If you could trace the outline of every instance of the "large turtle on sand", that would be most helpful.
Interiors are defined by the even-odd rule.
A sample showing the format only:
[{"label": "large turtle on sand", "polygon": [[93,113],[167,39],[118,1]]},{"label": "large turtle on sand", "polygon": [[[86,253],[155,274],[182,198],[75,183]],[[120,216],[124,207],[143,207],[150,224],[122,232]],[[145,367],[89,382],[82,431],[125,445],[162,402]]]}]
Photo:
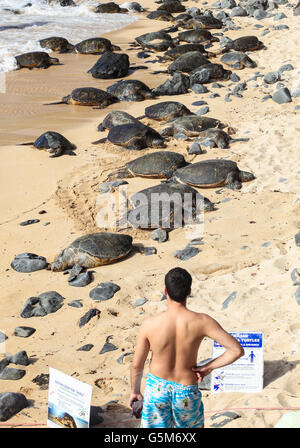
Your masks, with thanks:
[{"label": "large turtle on sand", "polygon": [[232,52],[226,53],[221,57],[220,61],[225,64],[234,69],[238,69],[239,70],[245,68],[243,67],[252,68],[256,67],[256,63],[246,54],[243,52],[236,52]]},{"label": "large turtle on sand", "polygon": [[98,131],[103,131],[106,129],[110,129],[115,126],[125,124],[135,123],[139,123],[139,120],[131,115],[124,111],[112,111],[104,118],[103,122],[98,125]]},{"label": "large turtle on sand", "polygon": [[177,43],[184,41],[182,42],[193,43],[207,43],[216,42],[220,40],[218,38],[213,36],[210,31],[203,29],[195,29],[191,30],[187,30],[179,33],[177,37],[173,40]]},{"label": "large turtle on sand", "polygon": [[[191,23],[194,28],[198,28],[199,27],[203,29],[220,29],[224,26],[222,21],[216,18],[212,15],[198,15],[189,21],[191,22]],[[187,25],[189,25],[189,22],[187,22]]]},{"label": "large turtle on sand", "polygon": [[183,104],[179,102],[173,101],[165,101],[149,106],[145,108],[145,115],[138,118],[143,118],[145,117],[156,120],[161,121],[170,121],[183,116],[192,115],[192,112]]},{"label": "large turtle on sand", "polygon": [[175,60],[179,57],[186,53],[196,51],[201,53],[205,56],[210,56],[214,54],[207,52],[207,51],[202,44],[198,43],[186,43],[188,44],[178,45],[166,51],[161,59],[166,60]]},{"label": "large turtle on sand", "polygon": [[200,194],[193,188],[187,185],[181,184],[175,181],[167,181],[160,184],[143,190],[136,193],[130,197],[130,203],[132,207],[127,216],[127,223],[133,227],[147,229],[163,228],[170,230],[194,222],[198,215],[201,213],[200,217],[203,217],[201,212],[214,210],[214,204]]},{"label": "large turtle on sand", "polygon": [[196,139],[201,141],[208,140],[212,143],[212,146],[218,147],[224,149],[224,148],[228,148],[229,144],[229,143],[232,139],[230,135],[223,130],[222,129],[212,128],[207,129],[207,130],[200,132],[199,137]]},{"label": "large turtle on sand", "polygon": [[48,53],[39,51],[33,51],[35,52],[30,52],[15,56],[15,58],[17,65],[17,70],[22,68],[26,68],[30,69],[35,68],[41,68],[46,69],[52,65],[56,65],[60,64],[59,59],[50,57]]},{"label": "large turtle on sand", "polygon": [[39,136],[34,142],[22,143],[18,145],[32,145],[38,149],[43,149],[49,152],[51,158],[60,156],[65,153],[72,153],[76,146],[73,144],[61,134],[53,131],[48,131]]},{"label": "large turtle on sand", "polygon": [[84,87],[80,88],[75,88],[70,94],[64,97],[58,102],[48,103],[44,105],[66,104],[70,104],[84,106],[95,106],[100,109],[103,109],[111,104],[119,101],[118,99],[107,92],[103,91],[103,90],[91,87]]},{"label": "large turtle on sand", "polygon": [[184,54],[180,56],[171,63],[168,67],[168,72],[172,74],[177,71],[188,73],[192,72],[195,69],[203,65],[209,64],[211,62],[200,52],[196,51],[192,51]]},{"label": "large turtle on sand", "polygon": [[135,38],[135,41],[144,48],[145,48],[146,45],[150,44],[154,41],[156,41],[169,42],[169,46],[174,46],[172,37],[166,32],[162,30],[158,30],[160,31],[146,33]]},{"label": "large turtle on sand", "polygon": [[127,80],[125,81],[119,81],[112,85],[107,88],[107,92],[116,97],[121,101],[142,101],[146,99],[150,99],[155,97],[150,88],[146,84],[141,81],[137,80]]},{"label": "large turtle on sand", "polygon": [[158,178],[169,178],[175,170],[186,165],[187,163],[183,155],[172,151],[156,151],[137,158],[125,164],[124,168],[122,168],[112,173],[108,177],[108,181],[119,179],[135,177]]},{"label": "large turtle on sand", "polygon": [[115,145],[120,146],[130,150],[140,150],[144,149],[148,147],[155,148],[163,148],[166,146],[163,138],[159,133],[150,127],[139,122],[135,123],[126,124],[115,126],[110,129],[106,139],[102,139],[92,143],[94,144],[103,143],[107,140]]},{"label": "large turtle on sand", "polygon": [[189,137],[193,137],[198,136],[201,132],[206,130],[210,128],[215,128],[221,125],[220,120],[204,116],[196,115],[189,115],[191,116],[180,117],[176,119],[171,123],[169,123],[167,127],[162,130],[160,134],[164,137],[173,136],[176,134],[183,134]]},{"label": "large turtle on sand", "polygon": [[104,232],[98,232],[100,233],[95,233],[84,235],[76,239],[66,248],[62,250],[51,265],[50,268],[53,271],[63,271],[80,265],[83,268],[95,268],[95,267],[111,263],[127,256],[133,248],[131,236],[123,234]]},{"label": "large turtle on sand", "polygon": [[221,64],[215,63],[208,63],[210,64],[205,64],[193,70],[190,74],[190,84],[191,88],[194,84],[203,84],[218,80],[227,80],[230,76],[232,72],[230,70],[226,70]]},{"label": "large turtle on sand", "polygon": [[75,48],[74,45],[70,44],[67,39],[66,39],[62,37],[52,36],[52,37],[41,39],[39,42],[41,47],[50,50],[54,52],[63,53],[71,53],[75,52]]},{"label": "large turtle on sand", "polygon": [[229,160],[213,159],[194,163],[179,169],[173,175],[174,179],[185,184],[202,188],[226,187],[232,189],[240,189],[242,186],[242,182],[250,181],[255,179],[253,174],[239,169],[236,162]]},{"label": "large turtle on sand", "polygon": [[262,49],[264,46],[262,42],[255,36],[244,36],[233,40],[229,40],[225,45],[222,51],[223,52],[230,51],[228,50],[242,51],[246,52],[247,51],[252,51]]},{"label": "large turtle on sand", "polygon": [[82,41],[75,45],[75,49],[77,53],[84,54],[101,54],[106,51],[119,51],[120,47],[113,45],[109,39],[101,37],[102,38],[92,38],[86,39]]},{"label": "large turtle on sand", "polygon": [[151,20],[156,20],[172,22],[174,21],[174,19],[173,15],[169,12],[165,10],[157,10],[152,12],[147,15],[147,18]]}]

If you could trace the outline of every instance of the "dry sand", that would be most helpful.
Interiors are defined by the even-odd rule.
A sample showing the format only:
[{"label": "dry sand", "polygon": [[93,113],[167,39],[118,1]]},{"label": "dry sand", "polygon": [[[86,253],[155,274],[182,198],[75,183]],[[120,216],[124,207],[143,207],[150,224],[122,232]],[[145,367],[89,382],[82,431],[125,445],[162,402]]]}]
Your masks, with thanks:
[{"label": "dry sand", "polygon": [[[133,352],[138,328],[144,317],[165,310],[166,302],[161,300],[164,275],[171,267],[182,266],[194,275],[193,291],[187,305],[193,310],[210,314],[228,331],[261,331],[264,335],[264,390],[258,394],[228,393],[211,395],[209,391],[203,391],[207,427],[246,428],[271,428],[290,408],[299,406],[299,359],[300,309],[294,295],[296,290],[291,279],[291,270],[299,267],[299,249],[295,244],[294,236],[300,229],[299,202],[299,111],[294,110],[300,99],[295,97],[291,103],[280,105],[271,100],[261,102],[264,95],[275,90],[274,84],[265,90],[260,77],[250,83],[242,98],[232,97],[230,103],[223,100],[231,81],[220,81],[224,88],[218,89],[208,85],[209,91],[221,94],[216,98],[193,93],[133,103],[117,103],[103,110],[68,105],[44,106],[47,102],[56,101],[76,87],[92,86],[104,89],[116,81],[93,79],[86,73],[98,56],[58,55],[63,65],[43,70],[9,72],[6,79],[6,93],[0,95],[1,187],[0,248],[1,283],[0,328],[7,336],[4,352],[12,354],[25,349],[32,363],[25,368],[27,374],[18,381],[1,380],[1,392],[23,392],[32,405],[10,419],[5,425],[46,427],[48,391],[31,382],[38,374],[47,374],[50,366],[93,386],[92,405],[102,407],[104,420],[98,427],[136,427],[138,422],[130,416],[128,405],[131,354],[125,358],[122,366],[116,361],[123,353]],[[94,282],[85,288],[69,287],[66,275],[45,270],[24,274],[14,271],[9,265],[17,253],[30,252],[45,256],[50,263],[57,253],[79,235],[100,229],[96,226],[98,187],[110,172],[139,155],[148,153],[149,149],[136,153],[109,144],[95,145],[90,144],[104,135],[97,132],[97,126],[110,110],[125,110],[135,116],[143,115],[145,106],[169,99],[182,102],[194,112],[200,108],[192,102],[206,100],[210,108],[209,115],[236,128],[236,138],[249,138],[248,142],[235,142],[228,149],[208,148],[206,154],[192,157],[186,153],[190,143],[171,139],[167,149],[182,152],[188,161],[224,157],[237,161],[240,168],[253,172],[256,178],[252,183],[244,184],[241,191],[208,189],[203,192],[216,206],[216,210],[205,215],[204,234],[200,254],[184,262],[173,257],[174,250],[185,247],[189,237],[184,228],[172,231],[168,242],[157,243],[149,239],[149,232],[131,231],[136,243],[157,247],[157,254],[148,256],[137,252],[121,262],[94,269]],[[294,66],[294,70],[283,72],[283,83],[293,91],[299,88],[299,18],[292,15],[292,9],[280,6],[276,12],[284,11],[288,18],[277,22],[270,18],[259,21],[246,17],[237,17],[232,20],[242,29],[226,32],[229,37],[256,34],[266,46],[266,50],[251,52],[258,68],[235,71],[245,82],[258,71],[264,74],[288,62]],[[165,74],[152,75],[153,70],[165,69],[166,64],[152,63],[136,57],[139,49],[129,50],[129,43],[142,33],[168,27],[169,23],[146,19],[146,13],[140,13],[138,21],[124,29],[105,35],[129,54],[131,64],[147,66],[148,70],[136,70],[127,79],[141,79],[153,89],[169,77]],[[76,156],[64,156],[50,159],[47,153],[18,143],[33,140],[47,129],[60,132],[77,145]],[[27,298],[52,290],[59,292],[65,299],[63,307],[55,313],[43,317],[21,318],[20,313]],[[103,281],[114,281],[121,288],[109,302],[94,302],[89,296],[90,289]],[[128,192],[159,183],[156,179],[129,178]],[[80,329],[78,325],[79,318],[94,306],[101,311],[100,319],[94,318]],[[13,335],[14,328],[21,325],[32,326],[37,331],[26,340]],[[199,352],[199,361],[211,357],[212,340],[205,340]],[[108,335],[119,350],[98,355]],[[261,38],[262,30],[279,23],[288,24],[289,30],[272,30]],[[223,311],[222,304],[233,291],[237,292],[236,299]],[[216,411],[236,408],[234,418],[228,418]],[[41,222],[25,227],[19,225],[20,221],[39,218]],[[87,342],[95,345],[90,352],[75,351]],[[67,305],[74,299],[81,299],[83,307],[78,309]],[[142,307],[134,307],[135,301],[142,296],[148,300]],[[151,0],[143,2],[150,12],[158,6]],[[157,129],[161,129],[160,123],[143,120]],[[184,6],[202,6],[189,0]],[[255,28],[253,24],[260,24],[264,28]]]}]

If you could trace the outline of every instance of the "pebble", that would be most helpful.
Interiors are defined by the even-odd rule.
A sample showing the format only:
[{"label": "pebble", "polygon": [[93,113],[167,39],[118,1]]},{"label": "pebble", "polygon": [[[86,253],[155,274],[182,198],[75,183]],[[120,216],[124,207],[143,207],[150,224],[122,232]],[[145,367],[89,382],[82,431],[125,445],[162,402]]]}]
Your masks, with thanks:
[{"label": "pebble", "polygon": [[95,346],[92,344],[86,344],[77,349],[77,351],[89,351]]},{"label": "pebble", "polygon": [[124,357],[125,357],[134,353],[135,352],[127,352],[123,354],[117,359],[117,361],[119,364],[123,364]]},{"label": "pebble", "polygon": [[37,330],[31,327],[23,326],[17,326],[14,331],[14,335],[20,337],[25,337],[25,338],[30,336]]},{"label": "pebble", "polygon": [[176,250],[174,253],[174,257],[179,259],[183,261],[185,261],[195,256],[200,252],[201,252],[200,249],[199,249],[195,247],[190,247],[188,246],[182,250]]},{"label": "pebble", "polygon": [[29,406],[29,404],[25,396],[22,393],[7,392],[3,393],[0,393],[0,421],[6,421],[10,419],[14,415],[21,411],[23,409]]},{"label": "pebble", "polygon": [[262,244],[260,245],[263,247],[268,247],[273,243],[270,241],[268,241]]},{"label": "pebble", "polygon": [[269,99],[273,97],[269,94],[267,95],[265,95],[262,99],[263,102],[268,100]]},{"label": "pebble", "polygon": [[101,311],[95,308],[92,308],[80,318],[79,323],[79,327],[81,327],[88,323],[92,318],[96,316],[99,318],[100,316]]},{"label": "pebble", "polygon": [[75,307],[75,308],[79,308],[83,307],[83,306],[80,300],[75,300],[71,301],[69,304],[68,302],[68,306]]},{"label": "pebble", "polygon": [[294,268],[292,272],[291,273],[291,278],[293,282],[293,285],[300,285],[300,274],[297,269],[298,268]]},{"label": "pebble", "polygon": [[192,105],[197,106],[205,105],[208,103],[205,101],[196,101],[192,103]]},{"label": "pebble", "polygon": [[220,97],[220,94],[216,93],[213,93],[208,97],[213,98]]},{"label": "pebble", "polygon": [[232,8],[232,10],[230,16],[233,17],[239,17],[246,16],[248,15],[246,10],[243,8],[239,6]]},{"label": "pebble", "polygon": [[295,110],[300,110],[300,105],[296,105],[298,106],[295,106]]},{"label": "pebble", "polygon": [[152,239],[159,242],[164,242],[168,240],[168,233],[166,230],[162,229],[156,229],[151,232],[150,237]]},{"label": "pebble", "polygon": [[231,101],[230,97],[232,94],[233,93],[228,93],[226,94],[224,100],[225,98],[225,102],[231,102],[232,100]]},{"label": "pebble", "polygon": [[136,300],[134,304],[135,307],[141,306],[145,304],[148,300],[145,298],[140,298]]},{"label": "pebble", "polygon": [[200,109],[196,112],[198,115],[204,115],[208,113],[209,111],[209,106],[206,106]]},{"label": "pebble", "polygon": [[89,295],[92,299],[97,300],[104,301],[108,300],[112,298],[116,292],[120,290],[120,288],[118,285],[111,282],[103,282],[105,283],[100,283],[97,287],[91,290]]},{"label": "pebble", "polygon": [[230,78],[230,80],[234,82],[238,82],[240,81],[240,77],[236,74],[235,73],[231,73]]},{"label": "pebble", "polygon": [[268,84],[273,84],[278,81],[280,80],[280,73],[278,72],[269,72],[263,77],[263,81],[267,83]]},{"label": "pebble", "polygon": [[16,255],[14,259],[11,264],[11,266],[15,271],[24,273],[28,273],[44,269],[48,266],[48,262],[47,262],[46,258],[43,257],[32,253],[21,253],[23,254]]},{"label": "pebble", "polygon": [[237,295],[237,291],[235,291],[231,293],[227,299],[223,302],[222,306],[222,310],[227,309],[230,302],[235,300]]},{"label": "pebble", "polygon": [[285,64],[281,66],[278,70],[278,71],[281,75],[284,71],[289,71],[294,70],[294,68],[292,64]]},{"label": "pebble", "polygon": [[119,349],[115,345],[109,342],[109,339],[113,338],[111,337],[113,336],[108,336],[105,343],[102,348],[99,354],[103,354],[107,352],[113,351]]},{"label": "pebble", "polygon": [[40,222],[40,220],[38,219],[29,219],[31,220],[24,221],[19,224],[21,226],[25,226]]},{"label": "pebble", "polygon": [[13,364],[26,366],[30,363],[29,360],[28,356],[25,350],[23,350],[18,352],[14,355],[8,356],[5,358],[8,359],[10,363],[14,363]]},{"label": "pebble", "polygon": [[300,233],[297,233],[295,236],[295,240],[296,246],[300,247]]},{"label": "pebble", "polygon": [[194,154],[196,155],[203,154],[203,151],[199,143],[195,142],[194,141],[190,147],[189,146],[188,154]]},{"label": "pebble", "polygon": [[294,91],[293,91],[291,95],[291,96],[295,98],[300,96],[300,90],[298,89]]},{"label": "pebble", "polygon": [[281,104],[288,103],[292,101],[290,93],[288,88],[284,87],[285,88],[280,88],[273,94],[272,98],[276,103]]},{"label": "pebble", "polygon": [[8,337],[5,335],[6,334],[1,331],[0,332],[0,343],[3,343]]},{"label": "pebble", "polygon": [[207,93],[209,91],[206,86],[205,86],[201,84],[192,84],[194,85],[190,88],[194,91],[192,92],[199,93]]},{"label": "pebble", "polygon": [[296,291],[295,293],[295,297],[298,304],[300,305],[300,286],[299,286]]},{"label": "pebble", "polygon": [[86,286],[91,283],[93,279],[92,274],[90,271],[86,271],[88,272],[83,272],[78,274],[75,278],[70,281],[68,280],[69,285],[71,286],[78,287],[82,287]]},{"label": "pebble", "polygon": [[282,12],[273,16],[273,20],[281,20],[285,18],[287,18],[287,16],[283,13]]}]

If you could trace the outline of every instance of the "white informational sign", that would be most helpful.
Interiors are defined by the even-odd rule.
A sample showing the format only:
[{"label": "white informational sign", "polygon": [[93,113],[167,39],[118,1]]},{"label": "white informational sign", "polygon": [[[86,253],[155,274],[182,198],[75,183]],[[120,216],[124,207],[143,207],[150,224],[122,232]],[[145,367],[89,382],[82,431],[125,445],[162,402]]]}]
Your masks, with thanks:
[{"label": "white informational sign", "polygon": [[82,382],[53,368],[49,368],[49,374],[48,413],[47,426],[55,428],[89,428],[91,398],[92,394],[92,386]]},{"label": "white informational sign", "polygon": [[[244,349],[244,356],[240,358],[230,365],[214,370],[211,374],[211,393],[230,392],[257,393],[261,392],[263,388],[263,333],[241,332],[232,332],[231,335],[238,340]],[[226,350],[221,345],[214,341],[212,358],[214,359],[223,354]]]}]

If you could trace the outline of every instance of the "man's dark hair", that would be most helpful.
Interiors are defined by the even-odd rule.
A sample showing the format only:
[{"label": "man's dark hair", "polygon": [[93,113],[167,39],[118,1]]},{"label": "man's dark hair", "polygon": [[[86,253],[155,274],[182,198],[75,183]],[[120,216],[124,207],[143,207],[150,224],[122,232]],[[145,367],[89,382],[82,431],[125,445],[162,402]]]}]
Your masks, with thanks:
[{"label": "man's dark hair", "polygon": [[184,269],[178,267],[172,269],[166,274],[165,279],[165,284],[168,295],[171,299],[177,302],[181,303],[185,301],[191,290],[192,278],[190,274]]}]

